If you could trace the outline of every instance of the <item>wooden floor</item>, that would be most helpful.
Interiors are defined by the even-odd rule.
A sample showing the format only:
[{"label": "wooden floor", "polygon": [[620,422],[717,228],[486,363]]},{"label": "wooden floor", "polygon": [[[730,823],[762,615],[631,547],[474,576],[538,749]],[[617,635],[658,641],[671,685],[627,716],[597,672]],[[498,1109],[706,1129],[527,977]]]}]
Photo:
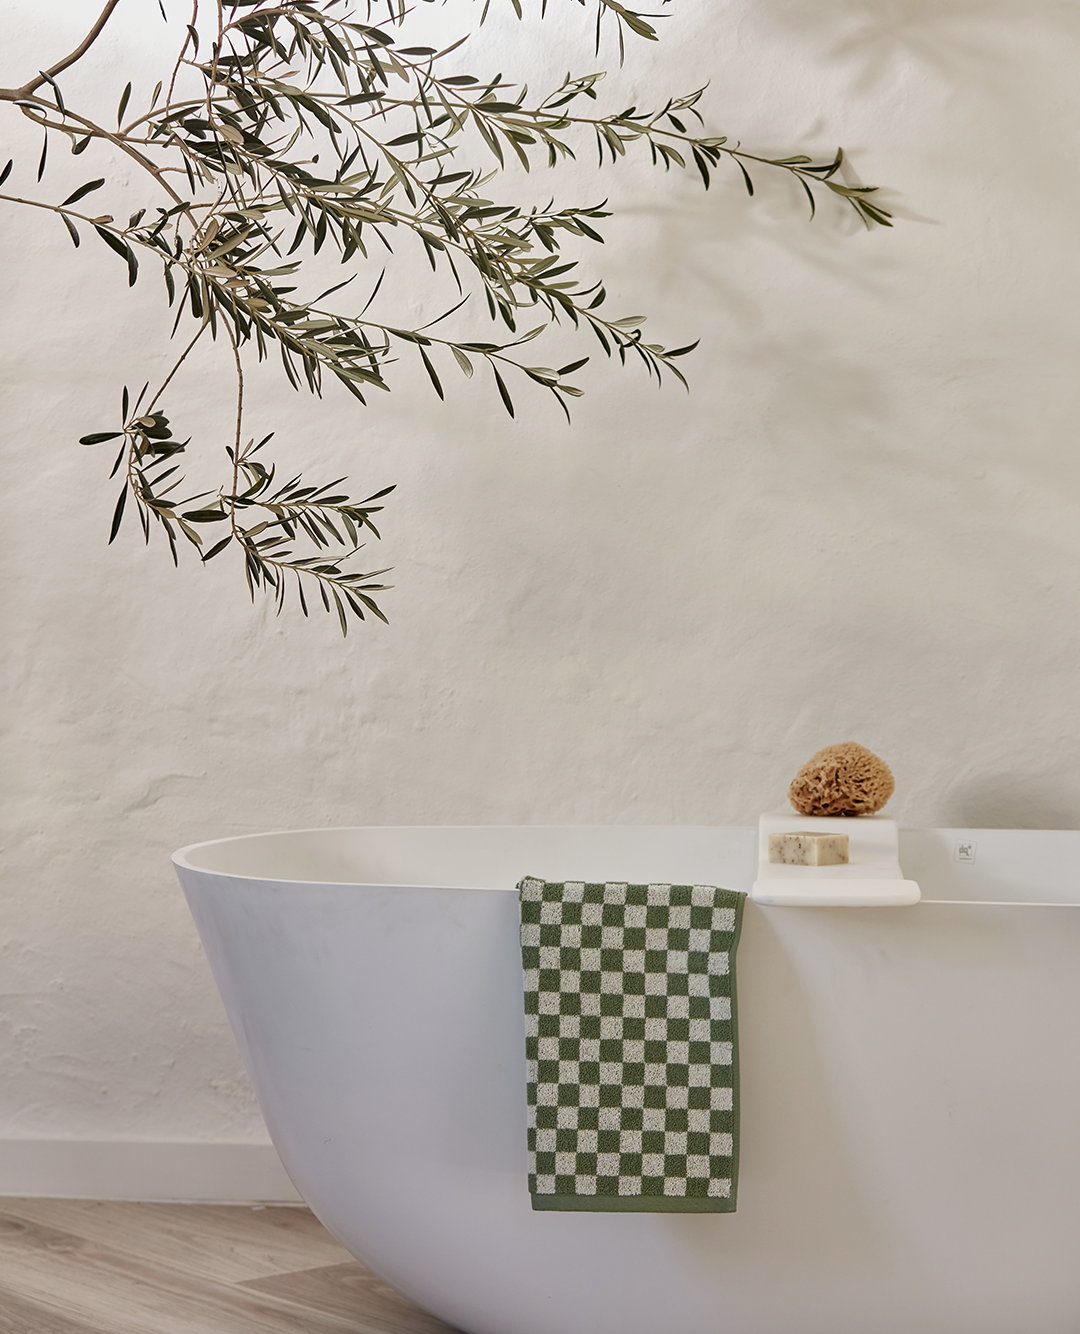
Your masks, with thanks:
[{"label": "wooden floor", "polygon": [[0,1334],[452,1334],[451,1327],[420,1310],[356,1262],[304,1208],[130,1203],[0,1198]]}]

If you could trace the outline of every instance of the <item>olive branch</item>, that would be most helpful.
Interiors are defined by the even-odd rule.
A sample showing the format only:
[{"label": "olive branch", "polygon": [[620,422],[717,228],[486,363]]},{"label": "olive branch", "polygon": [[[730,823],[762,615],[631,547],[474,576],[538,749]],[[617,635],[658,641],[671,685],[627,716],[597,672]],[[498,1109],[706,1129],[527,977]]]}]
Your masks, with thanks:
[{"label": "olive branch", "polygon": [[[240,551],[249,592],[269,592],[280,610],[292,587],[306,616],[312,592],[347,632],[348,615],[385,617],[374,599],[383,570],[351,570],[391,485],[358,502],[338,490],[347,478],[316,486],[297,476],[282,484],[257,455],[273,437],[244,441],[244,354],[263,360],[275,350],[291,385],[321,394],[328,374],[364,405],[372,389],[389,390],[387,371],[404,347],[417,356],[440,400],[448,366],[469,377],[483,368],[511,417],[519,382],[537,384],[569,418],[569,401],[583,392],[568,380],[590,360],[586,355],[558,368],[532,364],[526,346],[560,323],[592,334],[606,356],[637,362],[659,383],[667,371],[685,385],[678,363],[697,343],[671,348],[644,339],[641,316],[610,317],[603,283],[583,279],[561,251],[571,237],[599,242],[607,204],[538,207],[498,201],[490,185],[507,165],[555,167],[591,139],[601,166],[644,146],[657,166],[694,169],[707,190],[718,168],[730,162],[753,195],[752,169],[769,168],[797,180],[813,213],[824,190],[869,224],[892,225],[870,187],[844,183],[842,150],[819,163],[804,155],[765,158],[704,130],[700,89],[653,110],[594,108],[604,73],[571,76],[538,100],[522,85],[457,72],[449,57],[459,47],[398,46],[391,30],[405,21],[404,0],[392,0],[380,24],[349,0],[193,0],[171,75],[157,83],[144,109],[126,121],[134,84],[123,87],[113,130],[66,104],[57,76],[85,56],[117,7],[111,0],[76,50],[20,87],[0,92],[44,133],[36,181],[46,170],[51,135],[65,137],[73,155],[107,143],[139,166],[156,198],[121,224],[109,213],[91,214],[82,201],[108,185],[104,175],[87,181],[58,204],[0,192],[0,199],[56,213],[77,248],[88,230],[124,262],[131,286],[148,258],[160,263],[175,336],[186,319],[196,327],[164,381],[147,400],[148,384],[133,403],[123,388],[119,428],[83,435],[85,446],[121,440],[112,475],[123,474],[109,541],[133,508],[148,543],[154,530],[163,531],[175,563],[181,538],[206,562],[231,547]],[[184,481],[176,461],[192,441],[177,439],[159,402],[206,331],[228,344],[236,375],[236,418],[228,454],[231,475],[216,491],[175,498]],[[369,316],[386,274],[381,271],[358,315],[327,301],[408,237],[435,273],[448,273],[460,297],[434,320],[418,328],[398,327]],[[481,294],[490,320],[507,331],[494,342],[455,338],[433,330]],[[334,250],[349,276],[310,301],[297,292],[306,260],[326,249]],[[595,0],[599,51],[603,21],[615,19],[622,61],[624,32],[656,41],[650,17],[610,0]],[[489,170],[460,162],[466,152],[487,154]],[[15,167],[10,160],[0,173],[2,187]]]}]

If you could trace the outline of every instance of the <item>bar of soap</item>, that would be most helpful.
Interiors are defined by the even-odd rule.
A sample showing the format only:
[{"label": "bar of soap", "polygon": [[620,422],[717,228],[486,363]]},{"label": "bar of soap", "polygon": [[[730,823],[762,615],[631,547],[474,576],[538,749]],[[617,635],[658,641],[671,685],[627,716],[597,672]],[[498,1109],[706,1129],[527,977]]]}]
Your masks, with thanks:
[{"label": "bar of soap", "polygon": [[849,836],[845,834],[834,834],[799,832],[769,834],[769,863],[814,866],[825,866],[849,863]]}]

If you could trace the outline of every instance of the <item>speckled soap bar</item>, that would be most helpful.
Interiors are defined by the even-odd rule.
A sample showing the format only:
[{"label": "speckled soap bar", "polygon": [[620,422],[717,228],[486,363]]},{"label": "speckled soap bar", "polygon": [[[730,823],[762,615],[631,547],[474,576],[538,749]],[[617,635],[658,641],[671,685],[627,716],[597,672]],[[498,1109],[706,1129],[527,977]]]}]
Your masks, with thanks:
[{"label": "speckled soap bar", "polygon": [[825,866],[849,863],[849,836],[845,834],[832,834],[801,832],[769,834],[769,863],[815,866]]}]

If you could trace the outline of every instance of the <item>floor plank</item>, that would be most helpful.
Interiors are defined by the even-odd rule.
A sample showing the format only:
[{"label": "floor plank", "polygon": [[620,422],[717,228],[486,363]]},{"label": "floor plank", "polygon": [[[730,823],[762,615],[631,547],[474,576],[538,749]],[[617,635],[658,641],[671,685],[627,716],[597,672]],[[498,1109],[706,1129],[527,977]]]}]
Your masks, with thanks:
[{"label": "floor plank", "polygon": [[0,1199],[0,1211],[8,1216],[57,1228],[88,1241],[106,1244],[124,1252],[229,1283],[353,1261],[351,1255],[337,1243],[306,1208],[253,1209],[249,1206],[178,1205],[80,1200]]},{"label": "floor plank", "polygon": [[453,1334],[453,1328],[437,1318],[424,1312],[360,1264],[353,1262],[244,1282],[243,1287],[294,1301],[305,1308],[345,1317],[362,1309],[384,1334]]},{"label": "floor plank", "polygon": [[0,1334],[450,1334],[450,1327],[421,1311],[346,1254],[306,1209],[253,1209],[234,1206],[133,1204],[0,1199]]}]

